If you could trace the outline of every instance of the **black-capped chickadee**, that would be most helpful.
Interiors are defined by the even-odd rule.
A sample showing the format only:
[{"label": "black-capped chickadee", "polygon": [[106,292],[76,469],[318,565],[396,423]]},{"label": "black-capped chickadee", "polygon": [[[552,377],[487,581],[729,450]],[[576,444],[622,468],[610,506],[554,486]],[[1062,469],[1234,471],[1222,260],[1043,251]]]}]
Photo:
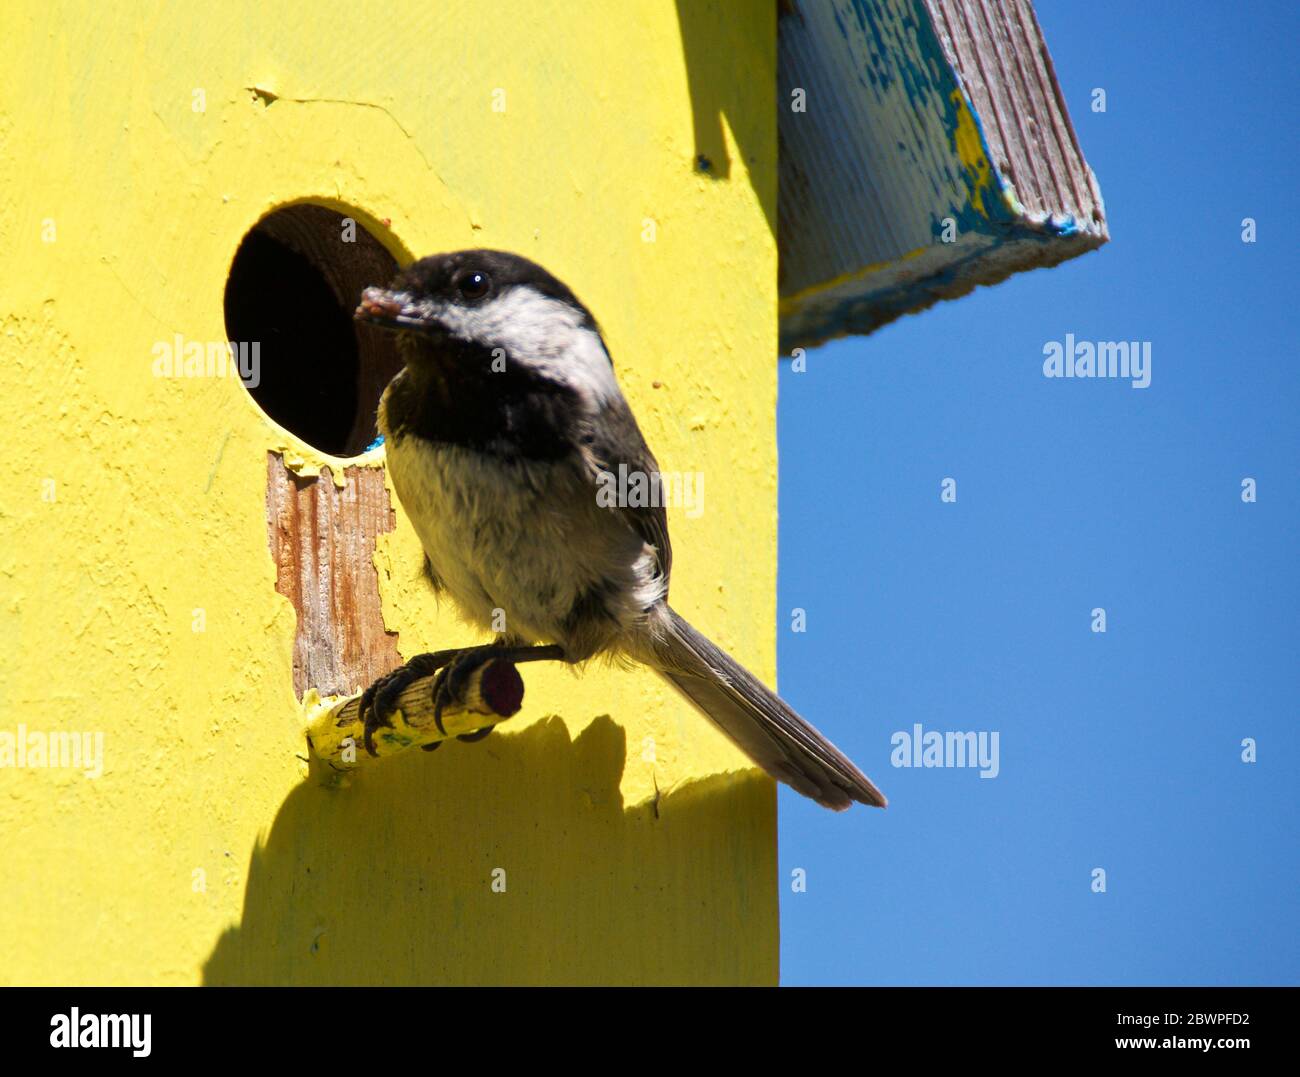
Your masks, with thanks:
[{"label": "black-capped chickadee", "polygon": [[770,690],[668,606],[671,553],[664,505],[614,505],[596,495],[603,476],[621,472],[657,477],[658,467],[621,392],[595,319],[570,289],[533,261],[504,251],[471,250],[422,258],[400,274],[389,288],[366,288],[355,318],[397,331],[404,368],[385,389],[377,414],[394,489],[423,546],[434,588],[451,596],[469,622],[489,631],[506,623],[495,645],[419,656],[369,689],[363,699],[367,748],[377,727],[388,723],[398,692],[414,678],[439,671],[439,686],[494,653],[516,661],[553,658],[576,664],[602,654],[633,659],[658,671],[766,772],[828,808],[843,810],[855,802],[884,807],[886,798],[844,755]]}]

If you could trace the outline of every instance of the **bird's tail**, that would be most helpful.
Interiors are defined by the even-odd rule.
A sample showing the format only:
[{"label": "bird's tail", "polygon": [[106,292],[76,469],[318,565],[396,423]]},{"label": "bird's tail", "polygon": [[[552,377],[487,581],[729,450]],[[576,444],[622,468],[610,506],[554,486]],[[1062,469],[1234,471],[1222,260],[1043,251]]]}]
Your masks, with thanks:
[{"label": "bird's tail", "polygon": [[888,802],[881,792],[847,757],[754,676],[669,608],[663,637],[656,648],[657,670],[767,773],[828,808],[842,811],[855,802],[884,808]]}]

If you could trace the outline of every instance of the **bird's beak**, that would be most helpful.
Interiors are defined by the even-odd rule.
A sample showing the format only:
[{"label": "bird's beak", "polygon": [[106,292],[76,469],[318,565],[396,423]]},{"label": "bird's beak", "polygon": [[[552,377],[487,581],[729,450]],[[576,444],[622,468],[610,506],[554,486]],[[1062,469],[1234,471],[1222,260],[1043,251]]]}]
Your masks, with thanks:
[{"label": "bird's beak", "polygon": [[435,325],[426,312],[418,307],[409,293],[402,291],[396,292],[377,287],[368,287],[363,292],[359,303],[354,313],[355,320],[395,330],[414,329],[428,329]]}]

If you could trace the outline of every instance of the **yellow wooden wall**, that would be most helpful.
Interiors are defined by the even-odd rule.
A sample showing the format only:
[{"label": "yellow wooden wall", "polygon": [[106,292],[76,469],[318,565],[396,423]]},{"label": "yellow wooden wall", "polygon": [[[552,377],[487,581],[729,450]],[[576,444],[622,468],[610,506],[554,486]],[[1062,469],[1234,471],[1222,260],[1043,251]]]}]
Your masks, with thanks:
[{"label": "yellow wooden wall", "polygon": [[[773,982],[778,974],[774,785],[647,672],[526,668],[526,711],[485,742],[392,761],[334,792],[304,784],[300,708],[291,686],[294,610],[275,590],[265,510],[267,449],[285,449],[308,470],[327,462],[266,420],[237,380],[155,378],[156,341],[224,339],[222,289],[240,237],[277,204],[308,198],[393,222],[382,238],[399,259],[468,246],[501,246],[537,258],[574,287],[601,319],[624,386],[663,468],[706,474],[704,514],[670,513],[675,552],[674,605],[769,680],[774,672],[776,297],[775,209],[775,6],[768,0],[719,5],[661,0],[524,3],[297,2],[145,5],[9,0],[0,11],[0,417],[5,463],[0,519],[0,730],[103,732],[105,769],[98,779],[70,769],[0,767],[0,983],[316,983]],[[419,583],[419,547],[402,513],[375,550],[386,621],[405,655],[470,639]],[[493,869],[506,869],[506,893],[491,890]]]}]

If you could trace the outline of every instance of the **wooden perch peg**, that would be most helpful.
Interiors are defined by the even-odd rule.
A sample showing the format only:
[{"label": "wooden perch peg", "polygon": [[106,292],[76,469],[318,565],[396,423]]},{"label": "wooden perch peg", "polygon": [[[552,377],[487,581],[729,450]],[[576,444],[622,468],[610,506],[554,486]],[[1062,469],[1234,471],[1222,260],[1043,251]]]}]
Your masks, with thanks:
[{"label": "wooden perch peg", "polygon": [[414,748],[439,744],[444,740],[486,729],[518,713],[525,692],[522,678],[511,660],[494,657],[468,674],[459,698],[445,702],[441,715],[441,728],[435,720],[433,693],[436,675],[422,677],[406,686],[397,698],[397,709],[390,715],[391,726],[381,726],[373,732],[374,757],[366,750],[360,710],[360,693],[342,700],[318,702],[308,713],[306,733],[312,769],[319,773],[322,766],[326,777],[335,776]]}]

